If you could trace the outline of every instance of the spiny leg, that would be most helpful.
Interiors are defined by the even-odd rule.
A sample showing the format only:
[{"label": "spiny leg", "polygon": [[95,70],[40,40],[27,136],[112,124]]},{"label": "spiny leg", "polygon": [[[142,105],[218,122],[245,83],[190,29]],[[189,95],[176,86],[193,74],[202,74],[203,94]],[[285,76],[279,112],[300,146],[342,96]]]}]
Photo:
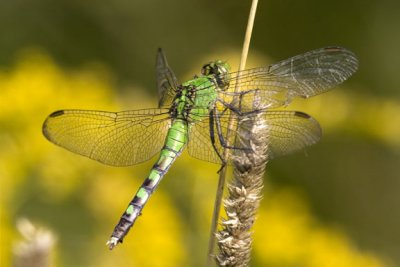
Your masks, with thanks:
[{"label": "spiny leg", "polygon": [[236,115],[240,117],[248,115],[256,114],[263,110],[264,109],[255,109],[250,111],[242,112],[240,109],[240,108],[235,107],[233,104],[225,102],[225,101],[219,98],[216,100],[225,106],[225,107],[235,113],[236,113]]},{"label": "spiny leg", "polygon": [[[232,146],[228,145],[224,137],[224,133],[222,132],[222,128],[219,113],[218,115],[218,111],[215,107],[214,109],[215,119],[215,123],[219,140],[220,143],[222,147],[223,147],[226,149],[230,149],[247,150],[251,150],[251,148],[244,148]],[[234,131],[235,131],[235,129],[231,129]]]},{"label": "spiny leg", "polygon": [[[235,109],[238,110],[242,110],[242,103],[244,102],[243,100],[245,96],[250,94],[254,94],[254,99],[260,100],[259,99],[260,95],[259,97],[260,90],[258,89],[253,89],[244,91],[236,92],[224,92],[225,95],[228,95],[234,97],[238,97],[238,101],[239,103]],[[229,104],[222,100],[221,103],[223,103],[225,105],[232,107],[234,106],[234,103],[229,103]],[[259,109],[257,110],[261,109],[255,102],[253,102],[253,107],[251,108]]]},{"label": "spiny leg", "polygon": [[218,150],[216,146],[215,140],[215,136],[214,127],[215,126],[214,115],[215,107],[209,114],[209,123],[210,137],[211,143],[215,151],[220,159],[222,163],[220,164],[222,165],[218,172],[218,173],[225,167],[226,163],[225,159],[223,157]]}]

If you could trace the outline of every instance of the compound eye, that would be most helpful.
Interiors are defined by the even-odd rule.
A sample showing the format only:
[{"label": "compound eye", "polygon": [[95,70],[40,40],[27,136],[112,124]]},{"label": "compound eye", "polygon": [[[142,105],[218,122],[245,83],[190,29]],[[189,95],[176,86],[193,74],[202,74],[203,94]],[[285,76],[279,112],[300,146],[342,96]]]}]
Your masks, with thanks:
[{"label": "compound eye", "polygon": [[218,66],[218,71],[217,69],[218,74],[217,72],[218,75],[226,73],[228,71],[222,66]]},{"label": "compound eye", "polygon": [[201,71],[202,75],[210,75],[213,71],[213,66],[209,63],[207,64],[206,64],[203,66]]}]

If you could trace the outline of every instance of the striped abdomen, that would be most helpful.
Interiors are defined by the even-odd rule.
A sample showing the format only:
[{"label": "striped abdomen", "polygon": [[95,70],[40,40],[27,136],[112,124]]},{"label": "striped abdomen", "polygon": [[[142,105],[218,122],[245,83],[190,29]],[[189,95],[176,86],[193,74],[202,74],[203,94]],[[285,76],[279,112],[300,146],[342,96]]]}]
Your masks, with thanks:
[{"label": "striped abdomen", "polygon": [[110,240],[107,243],[110,249],[117,245],[118,242],[122,242],[123,239],[133,225],[135,221],[140,214],[144,206],[153,192],[157,187],[159,183],[177,157],[180,155],[188,140],[188,129],[187,124],[184,120],[176,119],[171,126],[168,132],[164,146],[161,151],[159,158],[152,168],[149,175],[145,180],[132,200],[124,213],[121,217],[111,236]]}]

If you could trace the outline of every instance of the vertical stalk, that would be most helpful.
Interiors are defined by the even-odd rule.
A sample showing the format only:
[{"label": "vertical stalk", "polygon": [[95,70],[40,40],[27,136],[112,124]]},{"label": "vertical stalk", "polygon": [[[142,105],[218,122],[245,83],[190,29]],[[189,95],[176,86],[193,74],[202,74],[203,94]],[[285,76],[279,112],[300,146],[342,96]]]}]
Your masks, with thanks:
[{"label": "vertical stalk", "polygon": [[[252,5],[251,7],[245,36],[243,46],[240,64],[239,67],[239,71],[241,71],[245,69],[246,62],[251,39],[252,32],[254,24],[254,20],[255,18],[258,1],[259,0],[254,0],[252,1]],[[238,86],[235,89],[235,91],[239,91]]]},{"label": "vertical stalk", "polygon": [[[208,253],[207,266],[210,267],[213,261],[214,257],[214,253],[216,240],[216,236],[215,236],[217,228],[220,210],[226,177],[226,166],[219,172],[219,180],[216,195],[210,233]],[[252,3],[245,35],[242,52],[241,59],[239,67],[239,72],[245,69],[246,62],[248,53],[255,16],[258,2],[258,0],[252,0]],[[226,139],[228,145],[230,144],[232,128],[233,128],[233,119],[231,119],[228,125],[228,130],[227,134]],[[225,148],[223,155],[225,159],[228,157],[229,151]],[[239,92],[239,88],[237,85],[234,90],[235,92]]]},{"label": "vertical stalk", "polygon": [[[259,206],[262,197],[263,177],[267,161],[268,127],[262,112],[253,116],[242,118],[239,123],[236,136],[235,147],[242,148],[251,148],[251,151],[247,150],[236,150],[233,158],[234,174],[234,178],[228,185],[228,195],[224,201],[224,205],[227,217],[222,222],[223,229],[217,233],[219,252],[217,259],[219,266],[228,266],[243,267],[248,266],[251,258],[252,234],[251,230],[255,220],[255,216]],[[259,104],[255,104],[256,108]]]}]

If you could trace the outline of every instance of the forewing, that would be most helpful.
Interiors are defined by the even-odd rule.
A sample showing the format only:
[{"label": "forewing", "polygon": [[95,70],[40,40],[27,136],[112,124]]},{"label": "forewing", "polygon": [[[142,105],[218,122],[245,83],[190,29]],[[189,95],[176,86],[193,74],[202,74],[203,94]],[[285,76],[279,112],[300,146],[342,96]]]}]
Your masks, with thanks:
[{"label": "forewing", "polygon": [[48,140],[75,153],[79,154],[109,165],[118,166],[126,166],[136,164],[147,160],[160,151],[163,145],[167,130],[170,124],[170,118],[166,109],[147,109],[145,110],[138,110],[118,112],[117,113],[101,111],[79,110],[62,110],[52,113],[46,120],[43,125],[43,133]]},{"label": "forewing", "polygon": [[349,78],[358,69],[358,60],[352,52],[344,48],[338,47],[329,47],[311,51],[288,59],[266,67],[250,69],[231,74],[229,90],[231,93],[238,86],[239,91],[258,90],[265,107],[270,108],[275,108],[280,106],[289,104],[294,97],[300,97],[307,98],[325,92]]},{"label": "forewing", "polygon": [[156,72],[157,86],[159,98],[159,107],[171,104],[177,90],[178,84],[177,78],[171,69],[168,65],[165,54],[161,48],[159,48],[157,53],[156,64]]}]

